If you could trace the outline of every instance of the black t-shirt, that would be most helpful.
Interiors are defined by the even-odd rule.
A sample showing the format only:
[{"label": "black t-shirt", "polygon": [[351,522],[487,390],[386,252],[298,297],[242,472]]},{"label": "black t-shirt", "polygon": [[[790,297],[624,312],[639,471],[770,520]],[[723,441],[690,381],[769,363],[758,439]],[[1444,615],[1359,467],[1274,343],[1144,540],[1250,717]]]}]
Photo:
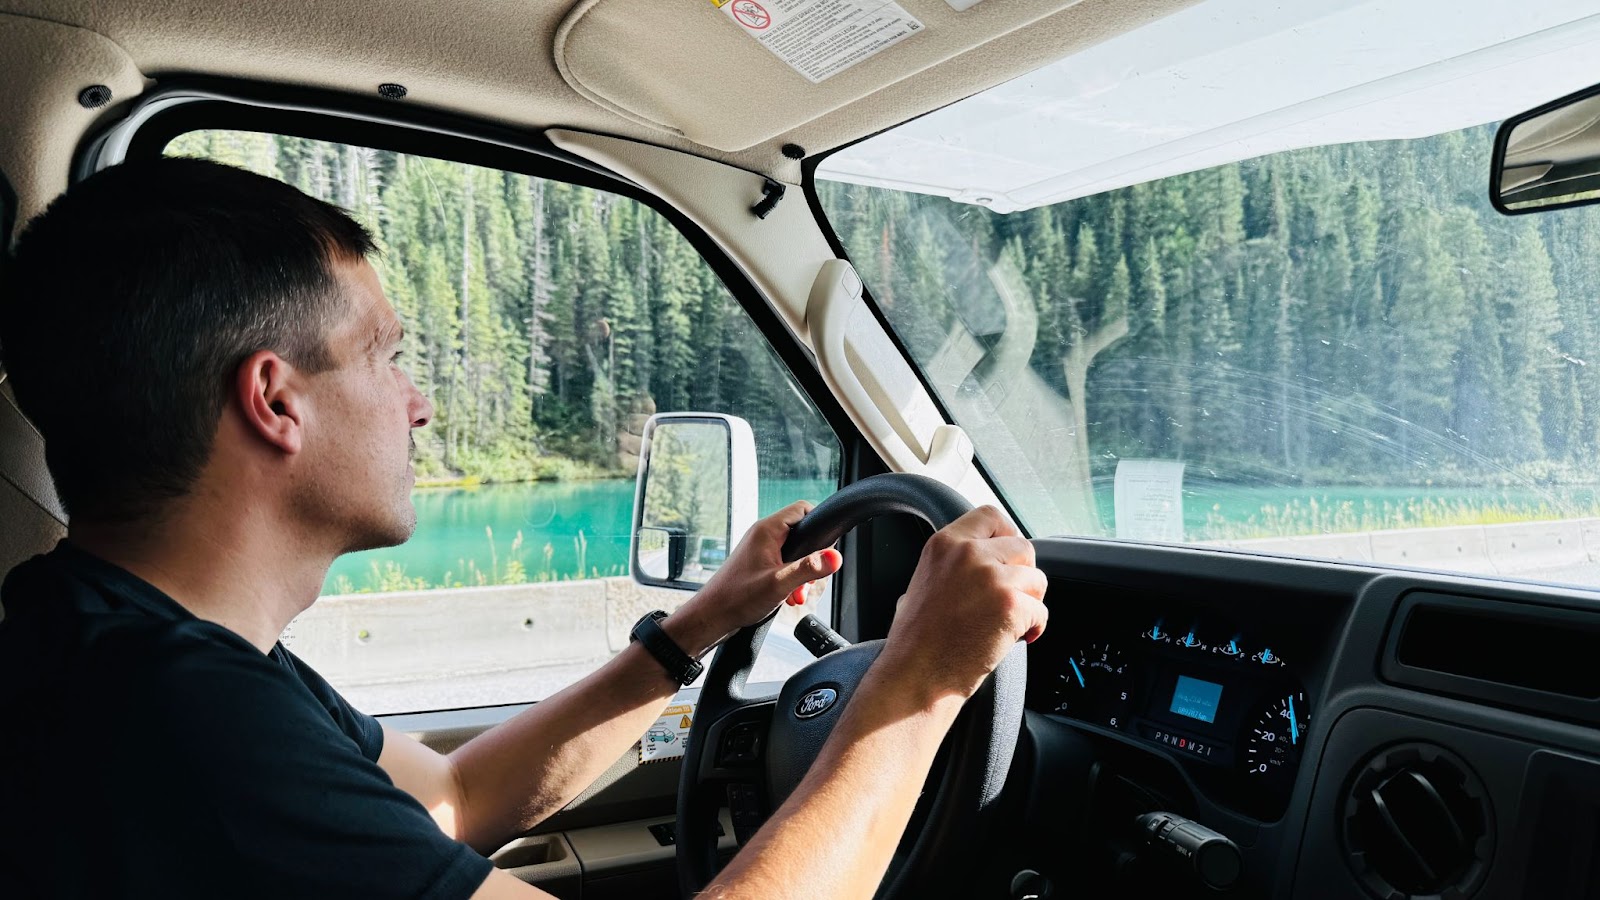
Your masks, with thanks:
[{"label": "black t-shirt", "polygon": [[0,622],[0,898],[73,897],[466,898],[483,883],[492,866],[483,856],[444,835],[416,800],[397,787],[376,763],[384,737],[376,720],[351,708],[323,679],[279,644],[267,655],[220,625],[200,620],[150,584],[63,541],[55,550],[19,565],[3,583],[4,620]]}]

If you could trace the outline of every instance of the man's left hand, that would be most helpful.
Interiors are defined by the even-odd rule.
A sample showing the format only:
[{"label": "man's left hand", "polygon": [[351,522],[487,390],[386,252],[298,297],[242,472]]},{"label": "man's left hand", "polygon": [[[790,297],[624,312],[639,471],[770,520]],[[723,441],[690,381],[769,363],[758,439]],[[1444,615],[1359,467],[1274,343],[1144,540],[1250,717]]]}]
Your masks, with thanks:
[{"label": "man's left hand", "polygon": [[781,557],[782,547],[792,527],[814,508],[810,502],[798,501],[755,523],[703,589],[672,617],[704,623],[704,633],[709,635],[708,647],[740,628],[759,622],[781,602],[797,605],[804,602],[806,585],[836,573],[842,565],[842,555],[834,548],[826,548],[791,562],[784,562]]}]

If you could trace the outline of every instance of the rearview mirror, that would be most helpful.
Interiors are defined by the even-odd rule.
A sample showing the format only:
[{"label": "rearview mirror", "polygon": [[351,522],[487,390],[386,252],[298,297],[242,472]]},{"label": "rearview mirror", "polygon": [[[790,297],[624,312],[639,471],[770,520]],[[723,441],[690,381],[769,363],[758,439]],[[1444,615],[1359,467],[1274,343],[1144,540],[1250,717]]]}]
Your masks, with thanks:
[{"label": "rearview mirror", "polygon": [[634,509],[631,569],[636,583],[694,591],[709,580],[756,518],[758,481],[753,434],[746,420],[725,414],[671,413],[652,416],[646,423],[642,443]]},{"label": "rearview mirror", "polygon": [[1600,202],[1600,86],[1595,86],[1504,121],[1497,132],[1492,161],[1491,200],[1496,210],[1508,215],[1550,210]]}]

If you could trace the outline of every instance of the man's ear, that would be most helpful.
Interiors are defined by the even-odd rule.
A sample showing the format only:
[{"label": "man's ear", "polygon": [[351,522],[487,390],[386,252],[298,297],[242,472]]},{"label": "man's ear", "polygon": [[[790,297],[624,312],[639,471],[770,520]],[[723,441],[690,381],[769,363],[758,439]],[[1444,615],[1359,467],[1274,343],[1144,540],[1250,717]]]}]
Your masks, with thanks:
[{"label": "man's ear", "polygon": [[239,367],[236,374],[235,397],[247,430],[289,455],[300,452],[303,441],[303,395],[291,386],[296,369],[271,350],[260,350],[248,357]]}]

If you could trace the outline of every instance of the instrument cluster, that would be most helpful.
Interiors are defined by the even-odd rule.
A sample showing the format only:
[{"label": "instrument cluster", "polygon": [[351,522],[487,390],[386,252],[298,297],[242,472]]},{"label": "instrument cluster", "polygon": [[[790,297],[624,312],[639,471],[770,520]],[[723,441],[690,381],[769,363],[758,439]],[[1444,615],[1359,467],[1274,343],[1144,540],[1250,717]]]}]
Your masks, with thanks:
[{"label": "instrument cluster", "polygon": [[1188,762],[1203,783],[1217,786],[1228,804],[1253,815],[1269,817],[1282,808],[1292,787],[1312,713],[1293,655],[1265,635],[1253,634],[1215,616],[1158,610],[1142,616],[1136,611],[1092,627],[1054,628],[1031,649],[1029,687],[1029,707],[1124,732]]}]

